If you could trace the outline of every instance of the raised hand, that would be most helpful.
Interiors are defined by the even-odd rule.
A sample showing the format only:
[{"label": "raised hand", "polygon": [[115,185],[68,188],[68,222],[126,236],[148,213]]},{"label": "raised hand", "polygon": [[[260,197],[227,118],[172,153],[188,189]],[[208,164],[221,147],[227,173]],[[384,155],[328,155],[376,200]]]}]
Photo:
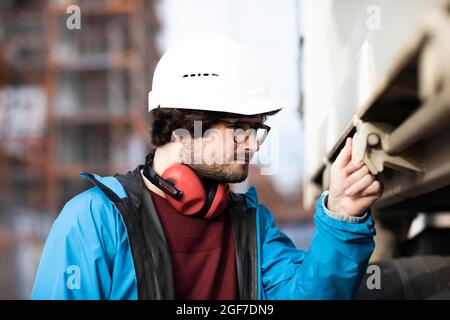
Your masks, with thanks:
[{"label": "raised hand", "polygon": [[330,174],[330,187],[328,199],[326,206],[331,212],[352,216],[357,216],[362,214],[382,195],[382,184],[370,172],[366,165],[362,161],[352,162],[352,138],[347,138],[346,143],[331,167]]}]

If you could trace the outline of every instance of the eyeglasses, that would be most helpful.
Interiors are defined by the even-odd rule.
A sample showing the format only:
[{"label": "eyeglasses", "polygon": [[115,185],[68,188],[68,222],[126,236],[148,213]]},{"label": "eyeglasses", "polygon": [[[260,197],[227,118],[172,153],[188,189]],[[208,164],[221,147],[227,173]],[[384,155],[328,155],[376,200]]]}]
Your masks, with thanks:
[{"label": "eyeglasses", "polygon": [[271,128],[267,125],[259,123],[259,124],[252,125],[248,123],[236,121],[221,120],[221,122],[228,124],[227,128],[233,128],[234,130],[233,134],[235,143],[239,144],[243,143],[252,135],[256,136],[256,141],[259,147],[264,142]]}]

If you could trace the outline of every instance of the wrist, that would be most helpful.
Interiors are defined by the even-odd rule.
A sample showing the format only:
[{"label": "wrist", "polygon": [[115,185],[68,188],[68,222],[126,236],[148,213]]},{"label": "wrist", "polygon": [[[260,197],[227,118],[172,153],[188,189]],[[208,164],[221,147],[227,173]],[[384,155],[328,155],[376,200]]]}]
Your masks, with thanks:
[{"label": "wrist", "polygon": [[321,201],[321,205],[325,214],[332,219],[346,222],[357,223],[361,223],[365,221],[369,212],[367,211],[361,216],[353,216],[345,214],[341,214],[335,213],[329,210],[326,204],[329,196],[328,191],[324,191]]},{"label": "wrist", "polygon": [[328,195],[325,200],[325,207],[330,211],[337,214],[343,214],[342,212],[342,208],[341,208],[336,205],[336,200],[335,202],[333,197],[331,197],[328,193]]},{"label": "wrist", "polygon": [[359,217],[363,215],[364,211],[363,212],[357,211],[356,212],[354,208],[350,208],[344,205],[343,205],[341,200],[336,198],[329,194],[328,195],[326,199],[325,204],[326,209],[335,214],[339,215],[343,215],[353,217]]}]

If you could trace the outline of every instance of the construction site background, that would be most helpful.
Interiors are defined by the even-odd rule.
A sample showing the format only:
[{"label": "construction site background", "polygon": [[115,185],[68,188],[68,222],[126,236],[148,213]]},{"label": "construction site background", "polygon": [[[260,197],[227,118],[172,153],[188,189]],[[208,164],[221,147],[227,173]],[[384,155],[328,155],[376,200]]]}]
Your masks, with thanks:
[{"label": "construction site background", "polygon": [[[92,187],[78,175],[81,171],[94,172],[100,175],[111,175],[128,171],[140,164],[150,149],[147,98],[155,66],[162,53],[157,39],[169,24],[158,12],[159,1],[129,0],[81,0],[15,1],[7,0],[0,3],[0,299],[29,298],[37,266],[44,243],[52,224],[65,203],[78,193]],[[260,176],[257,165],[252,165],[248,181],[235,189],[242,190],[253,184],[257,188],[261,202],[274,212],[277,221],[299,246],[306,248],[313,230],[311,223],[311,212],[303,210],[301,185],[294,186],[293,192],[284,192],[271,176]],[[75,11],[68,9],[72,4],[81,9],[81,29],[68,29],[67,20]],[[291,157],[291,162],[295,168],[297,159]],[[294,50],[301,50],[296,42]]]}]

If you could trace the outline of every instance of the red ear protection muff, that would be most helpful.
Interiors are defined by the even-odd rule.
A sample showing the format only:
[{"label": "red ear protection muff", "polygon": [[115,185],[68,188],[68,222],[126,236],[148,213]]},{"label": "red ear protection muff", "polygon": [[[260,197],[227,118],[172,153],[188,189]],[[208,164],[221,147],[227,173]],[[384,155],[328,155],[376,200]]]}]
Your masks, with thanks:
[{"label": "red ear protection muff", "polygon": [[166,169],[160,177],[151,167],[155,151],[155,149],[146,156],[146,162],[143,172],[145,177],[151,181],[156,186],[168,195],[166,198],[176,211],[189,216],[198,216],[210,219],[223,213],[227,206],[229,198],[229,188],[228,184],[224,184],[209,180],[201,180],[197,174],[192,169],[186,165],[180,164],[175,164]]}]

